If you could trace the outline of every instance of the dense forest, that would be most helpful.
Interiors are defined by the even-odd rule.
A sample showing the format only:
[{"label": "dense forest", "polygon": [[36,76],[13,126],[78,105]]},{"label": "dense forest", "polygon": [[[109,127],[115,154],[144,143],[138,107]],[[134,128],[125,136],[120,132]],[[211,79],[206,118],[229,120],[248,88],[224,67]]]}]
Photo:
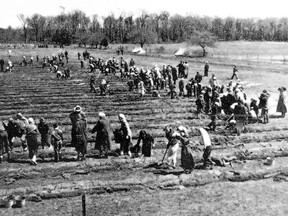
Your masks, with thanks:
[{"label": "dense forest", "polygon": [[46,17],[39,14],[35,14],[30,17],[20,14],[18,16],[20,27],[15,29],[10,27],[4,29],[0,27],[0,43],[46,43],[67,44],[76,43],[80,45],[89,45],[96,46],[100,44],[103,39],[109,41],[109,43],[139,43],[141,46],[147,43],[173,43],[186,41],[192,35],[203,32],[207,32],[218,40],[223,41],[241,40],[258,41],[288,41],[288,18],[267,18],[263,19],[253,18],[237,18],[229,17],[225,18],[192,16],[171,15],[167,12],[162,12],[158,14],[151,14],[144,12],[138,17],[122,15],[117,17],[112,14],[106,17],[98,17],[96,14],[89,18],[84,12],[77,10],[67,13],[63,13],[53,17],[49,16]]}]

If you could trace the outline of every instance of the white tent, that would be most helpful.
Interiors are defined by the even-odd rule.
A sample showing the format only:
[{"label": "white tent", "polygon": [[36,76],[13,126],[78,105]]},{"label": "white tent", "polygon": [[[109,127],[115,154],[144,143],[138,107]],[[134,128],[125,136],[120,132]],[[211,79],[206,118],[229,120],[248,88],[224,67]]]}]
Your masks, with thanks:
[{"label": "white tent", "polygon": [[173,55],[178,56],[183,56],[186,50],[186,48],[179,48],[179,50]]},{"label": "white tent", "polygon": [[140,47],[138,48],[134,48],[132,51],[132,53],[139,54],[144,54],[147,52],[145,50]]}]

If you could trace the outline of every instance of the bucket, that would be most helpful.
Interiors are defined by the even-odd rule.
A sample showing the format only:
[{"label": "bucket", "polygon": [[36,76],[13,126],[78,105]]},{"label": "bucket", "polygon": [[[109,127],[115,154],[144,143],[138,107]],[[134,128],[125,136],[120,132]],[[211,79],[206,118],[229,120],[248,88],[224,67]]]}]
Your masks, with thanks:
[{"label": "bucket", "polygon": [[274,159],[270,157],[267,157],[266,162],[267,165],[272,165],[273,163],[273,161]]}]

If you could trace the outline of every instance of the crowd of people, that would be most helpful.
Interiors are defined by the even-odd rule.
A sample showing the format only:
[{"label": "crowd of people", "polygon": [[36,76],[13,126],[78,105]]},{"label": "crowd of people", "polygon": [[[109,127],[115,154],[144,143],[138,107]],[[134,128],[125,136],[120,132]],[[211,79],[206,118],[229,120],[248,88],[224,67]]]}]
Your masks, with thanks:
[{"label": "crowd of people", "polygon": [[[133,58],[126,60],[121,56],[119,60],[114,57],[107,60],[91,56],[89,52],[85,51],[81,54],[77,53],[81,68],[84,68],[84,61],[88,60],[88,72],[93,73],[97,69],[106,75],[120,73],[122,80],[127,80],[128,90],[132,91],[136,90],[142,98],[149,91],[153,96],[160,97],[160,90],[164,90],[173,99],[179,97],[194,97],[196,106],[196,119],[208,115],[211,119],[211,123],[204,128],[194,128],[190,130],[200,134],[201,139],[200,143],[204,145],[203,156],[203,167],[207,167],[212,163],[210,157],[212,149],[208,130],[216,131],[217,119],[224,118],[228,123],[226,128],[232,128],[239,136],[244,129],[246,124],[257,122],[269,123],[269,108],[268,104],[270,93],[264,89],[258,98],[253,98],[249,101],[243,85],[239,81],[237,65],[233,67],[231,80],[225,85],[220,85],[216,76],[212,74],[207,85],[203,84],[203,77],[209,77],[210,64],[205,62],[203,75],[198,71],[192,79],[189,72],[189,65],[187,61],[182,61],[176,66],[163,64],[162,66],[155,65],[151,68],[137,67]],[[44,118],[40,118],[37,126],[33,118],[26,118],[19,112],[17,115],[9,119],[7,124],[3,123],[4,129],[0,129],[0,152],[6,152],[9,161],[13,147],[13,138],[19,137],[22,144],[23,151],[29,151],[29,156],[32,165],[37,165],[38,138],[40,134],[42,148],[47,147],[54,150],[54,159],[56,163],[61,160],[63,144],[63,133],[57,122],[51,127]],[[87,153],[87,131],[92,134],[97,133],[95,143],[95,149],[98,150],[101,158],[107,158],[112,149],[110,122],[104,112],[98,113],[98,121],[91,131],[87,129],[87,117],[80,106],[76,106],[69,116],[72,125],[71,134],[71,144],[77,152],[77,160],[85,160]],[[119,155],[137,156],[141,154],[150,158],[154,140],[153,136],[143,129],[139,133],[137,143],[133,146],[131,129],[125,115],[119,114],[118,116],[120,127],[113,131],[115,142],[120,144]],[[181,156],[181,163],[186,173],[191,172],[194,166],[192,151],[189,147],[189,137],[188,130],[180,125],[176,130],[165,128],[166,137],[168,141],[167,150],[167,158],[172,167],[176,167],[176,158],[178,149],[182,145]],[[57,73],[57,78],[70,77],[70,70],[66,68],[63,75],[59,68],[64,66],[64,57],[67,65],[69,59],[67,51],[54,55],[43,57],[43,68],[49,65],[51,72]],[[287,111],[286,104],[286,87],[278,88],[280,94],[276,111],[284,118]],[[109,81],[103,78],[100,83],[101,96],[106,94]],[[96,78],[94,74],[90,77],[90,92],[96,92]],[[27,58],[23,56],[22,66],[28,66]],[[9,71],[13,70],[14,65],[8,60]],[[0,59],[1,70],[3,70],[4,60]],[[30,62],[32,66],[34,58],[30,57]],[[37,54],[36,61],[40,59]],[[1,153],[0,159],[4,158]],[[234,77],[237,81],[233,82]]]},{"label": "crowd of people", "polygon": [[[132,139],[132,132],[125,115],[120,113],[118,116],[119,122],[119,126],[116,130],[112,131],[108,117],[102,112],[98,112],[98,120],[95,126],[91,129],[87,129],[87,118],[81,107],[78,104],[69,115],[72,124],[71,133],[71,146],[74,147],[77,153],[77,160],[85,160],[87,153],[87,133],[96,134],[95,145],[94,149],[99,150],[99,158],[107,158],[112,149],[112,143],[111,139],[113,131],[115,142],[120,144],[119,155],[126,155],[130,157],[137,157],[141,156],[148,157],[152,156],[152,149],[155,145],[153,136],[144,130],[140,130],[136,144],[134,145]],[[54,151],[54,161],[58,162],[62,160],[63,141],[63,133],[57,122],[51,125],[41,116],[37,125],[32,117],[26,118],[20,112],[13,117],[9,119],[8,123],[2,122],[4,128],[0,129],[0,162],[3,162],[3,152],[6,152],[8,161],[12,160],[11,155],[14,145],[14,140],[16,137],[20,138],[24,152],[28,150],[28,154],[31,165],[37,165],[37,157],[39,145],[41,142],[42,149],[47,148]],[[168,141],[167,148],[167,161],[175,169],[177,152],[180,145],[182,146],[181,159],[183,168],[189,173],[193,170],[195,164],[191,150],[189,146],[189,138],[188,131],[184,126],[179,126],[174,132],[171,128],[165,129],[166,137]],[[194,128],[191,130],[198,130],[201,135],[200,143],[204,145],[203,156],[203,166],[206,167],[212,163],[210,158],[211,150],[211,141],[206,130],[202,128]],[[40,143],[38,141],[41,136]]]}]

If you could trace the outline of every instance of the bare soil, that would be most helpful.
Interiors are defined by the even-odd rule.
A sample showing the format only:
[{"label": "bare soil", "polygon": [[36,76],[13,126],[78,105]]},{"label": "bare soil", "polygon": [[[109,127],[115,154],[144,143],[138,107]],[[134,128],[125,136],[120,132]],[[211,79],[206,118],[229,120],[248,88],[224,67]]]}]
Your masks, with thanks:
[{"label": "bare soil", "polygon": [[[62,162],[57,163],[53,162],[53,151],[46,149],[39,149],[38,166],[29,166],[27,153],[23,153],[20,147],[13,149],[13,161],[9,163],[5,162],[0,165],[0,200],[12,194],[26,195],[26,206],[22,208],[0,208],[0,215],[82,215],[81,195],[86,193],[87,215],[261,215],[288,215],[286,189],[285,189],[288,173],[287,159],[288,153],[287,143],[288,137],[287,119],[279,118],[279,114],[275,113],[278,96],[277,88],[285,85],[287,80],[286,65],[251,64],[245,61],[238,63],[242,83],[249,98],[259,96],[264,87],[271,93],[270,114],[270,124],[249,124],[246,132],[238,136],[224,129],[224,121],[218,120],[217,132],[210,132],[214,148],[212,156],[217,158],[226,157],[236,157],[231,163],[224,167],[214,166],[212,170],[201,170],[202,151],[193,148],[194,156],[197,163],[196,169],[190,174],[183,174],[179,161],[176,170],[159,169],[150,165],[161,161],[166,147],[166,139],[162,130],[165,125],[175,126],[181,124],[187,127],[207,125],[210,121],[206,116],[200,119],[195,118],[195,98],[179,98],[171,100],[165,90],[161,91],[161,99],[152,98],[150,93],[141,98],[135,93],[128,92],[127,80],[120,80],[119,75],[106,77],[110,81],[113,94],[105,96],[89,92],[89,76],[88,69],[80,69],[80,64],[77,59],[77,53],[83,49],[69,48],[69,66],[72,71],[72,80],[57,80],[55,74],[48,72],[47,68],[42,69],[40,63],[25,67],[18,66],[22,55],[38,54],[41,59],[45,55],[58,53],[60,49],[16,49],[12,61],[16,64],[14,73],[0,73],[0,112],[1,120],[5,120],[19,112],[28,117],[38,118],[43,117],[51,123],[58,121],[64,131],[65,143]],[[156,145],[151,158],[137,158],[117,157],[113,154],[107,159],[98,159],[98,152],[94,150],[94,135],[89,133],[88,157],[86,161],[77,162],[75,149],[69,147],[71,126],[68,116],[75,105],[82,106],[88,118],[88,128],[91,129],[97,121],[97,112],[104,111],[109,118],[113,129],[119,127],[117,120],[118,113],[124,113],[127,117],[133,132],[133,141],[135,145],[139,130],[144,129],[155,137]],[[224,85],[232,74],[232,60],[218,61],[214,59],[189,59],[190,68],[189,77],[193,77],[196,71],[202,71],[205,60],[209,60],[211,70]],[[124,59],[134,58],[137,65],[150,67],[156,63],[160,65],[164,63],[174,65],[178,65],[179,59],[162,56],[134,56],[127,54]],[[106,59],[115,54],[110,50],[102,51],[90,50],[94,56]],[[265,165],[267,156],[275,159],[272,166]],[[190,134],[192,146],[198,142],[199,137]],[[113,143],[113,149],[119,148],[118,144]],[[204,83],[208,83],[208,78],[204,78]],[[19,147],[19,140],[14,144]],[[7,53],[4,49],[0,52]],[[103,77],[101,73],[99,80]]]}]

